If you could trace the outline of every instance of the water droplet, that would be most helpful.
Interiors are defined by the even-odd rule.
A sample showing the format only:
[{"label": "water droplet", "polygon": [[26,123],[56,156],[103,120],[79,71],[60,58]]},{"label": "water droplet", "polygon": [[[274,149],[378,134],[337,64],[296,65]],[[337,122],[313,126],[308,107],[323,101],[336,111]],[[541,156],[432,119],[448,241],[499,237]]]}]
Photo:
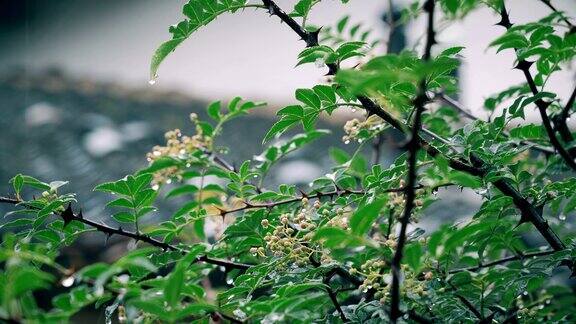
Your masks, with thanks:
[{"label": "water droplet", "polygon": [[524,296],[527,296],[528,294],[527,290],[526,292],[525,290],[523,293]]},{"label": "water droplet", "polygon": [[136,249],[137,245],[137,241],[133,239],[132,239],[128,242],[127,246],[127,250],[132,251]]},{"label": "water droplet", "polygon": [[254,175],[253,178],[257,178],[258,176],[259,175]]},{"label": "water droplet", "polygon": [[231,278],[227,279],[226,283],[229,285],[232,285],[233,284],[233,280],[234,279]]},{"label": "water droplet", "polygon": [[348,140],[344,141],[344,144],[349,144],[350,142],[351,141]]},{"label": "water droplet", "polygon": [[153,190],[155,191],[159,190],[159,185],[158,184],[154,184],[152,187]]},{"label": "water droplet", "polygon": [[150,79],[148,83],[150,84],[148,85],[154,85],[156,82],[156,78],[152,78],[154,79]]},{"label": "water droplet", "polygon": [[166,182],[167,184],[171,184],[172,183],[172,179],[167,179]]},{"label": "water droplet", "polygon": [[75,280],[74,276],[70,276],[62,280],[61,285],[64,287],[70,287],[74,284]]},{"label": "water droplet", "polygon": [[560,221],[565,221],[567,217],[566,216],[565,214],[560,214],[558,218],[559,218]]}]

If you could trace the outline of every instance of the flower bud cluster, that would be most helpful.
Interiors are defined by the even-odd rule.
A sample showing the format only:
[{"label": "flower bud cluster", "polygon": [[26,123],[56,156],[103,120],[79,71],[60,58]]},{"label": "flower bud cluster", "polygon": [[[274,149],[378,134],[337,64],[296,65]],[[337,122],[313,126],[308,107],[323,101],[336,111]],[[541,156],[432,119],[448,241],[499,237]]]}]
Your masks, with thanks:
[{"label": "flower bud cluster", "polygon": [[430,270],[422,274],[415,273],[407,270],[409,269],[404,264],[403,268],[405,269],[403,273],[405,277],[403,284],[402,290],[409,298],[416,299],[423,297],[428,295],[427,289],[429,288],[427,282],[431,281],[434,277],[434,275]]},{"label": "flower bud cluster", "polygon": [[[340,208],[336,209],[336,215],[330,219],[327,223],[327,225],[333,227],[337,227],[345,230],[348,229],[349,224],[348,220],[348,216],[344,208]],[[326,217],[330,215],[330,211],[325,209],[323,213]]]},{"label": "flower bud cluster", "polygon": [[384,274],[387,270],[389,268],[387,264],[384,260],[370,259],[360,266],[360,270],[351,267],[350,273],[354,275],[359,274],[363,275],[365,279],[359,287],[360,291],[364,293],[372,289],[375,291],[375,298],[379,299],[381,303],[385,302],[386,298],[389,294],[389,286],[390,282],[388,274]]},{"label": "flower bud cluster", "polygon": [[[164,146],[154,146],[152,152],[147,154],[147,161],[151,164],[157,160],[168,157],[173,158],[183,159],[187,158],[190,154],[199,149],[211,149],[212,145],[212,139],[210,136],[204,135],[196,114],[192,113],[190,116],[191,121],[196,125],[196,134],[192,136],[183,135],[179,129],[172,130],[165,133],[166,145]],[[179,168],[175,167],[169,167],[156,172],[152,181],[153,186],[168,182],[168,180],[175,177],[177,178],[181,176]]]},{"label": "flower bud cluster", "polygon": [[[396,211],[394,215],[396,219],[400,219],[403,215],[402,211],[404,210],[406,202],[405,199],[405,195],[403,191],[389,193],[389,197],[388,206],[390,209]],[[420,198],[416,198],[414,201],[414,210],[416,211],[424,205],[424,201]],[[417,197],[424,195],[426,191],[423,189],[416,189],[415,193]],[[415,212],[410,218],[410,222],[415,223],[419,221]],[[406,185],[405,181],[402,178],[399,183],[400,188],[404,188]]]},{"label": "flower bud cluster", "polygon": [[347,144],[351,141],[357,141],[361,143],[363,139],[361,135],[361,132],[365,131],[369,133],[380,131],[384,128],[384,124],[382,119],[375,115],[371,115],[363,121],[355,118],[346,122],[343,128],[346,134],[342,139],[345,144]]},{"label": "flower bud cluster", "polygon": [[[267,234],[264,238],[266,243],[266,247],[275,257],[284,258],[286,262],[294,264],[298,266],[303,266],[309,262],[311,254],[319,251],[315,250],[316,243],[311,242],[314,234],[313,230],[317,227],[312,218],[315,214],[317,209],[321,208],[321,203],[317,201],[310,205],[308,198],[302,198],[302,207],[295,216],[288,213],[280,215],[280,224],[274,227],[273,231]],[[265,249],[262,247],[252,247],[250,252],[261,256],[265,256]],[[321,262],[330,262],[330,257],[325,253],[321,251]],[[270,226],[270,222],[265,218],[260,224],[265,228]]]}]

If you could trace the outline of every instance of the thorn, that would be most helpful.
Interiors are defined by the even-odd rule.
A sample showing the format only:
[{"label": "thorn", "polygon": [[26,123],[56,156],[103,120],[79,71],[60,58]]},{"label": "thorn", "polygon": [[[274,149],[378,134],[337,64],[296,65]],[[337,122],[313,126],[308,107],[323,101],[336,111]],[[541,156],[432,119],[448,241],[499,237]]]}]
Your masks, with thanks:
[{"label": "thorn", "polygon": [[324,75],[327,76],[331,76],[336,74],[339,68],[339,66],[335,63],[329,63],[327,64],[328,68],[328,72]]},{"label": "thorn", "polygon": [[434,9],[434,2],[431,0],[427,0],[429,1],[426,1],[423,7],[424,10],[428,13],[432,12]]},{"label": "thorn", "polygon": [[77,218],[82,219],[83,219],[83,214],[81,209],[78,214],[76,216]]},{"label": "thorn", "polygon": [[120,226],[118,229],[119,234],[120,233],[123,233],[123,228]]},{"label": "thorn", "polygon": [[500,13],[501,17],[501,21],[496,24],[504,27],[507,29],[511,28],[513,24],[510,22],[508,13],[504,4],[502,4],[502,7]]},{"label": "thorn", "polygon": [[522,214],[520,219],[518,223],[515,227],[516,228],[523,224],[524,223],[529,222],[528,216],[527,218],[524,214]]},{"label": "thorn", "polygon": [[298,188],[298,190],[301,194],[303,199],[304,198],[308,198],[308,194],[305,193],[302,189]]},{"label": "thorn", "polygon": [[531,66],[534,62],[528,61],[526,60],[522,60],[518,62],[518,64],[513,68],[518,69],[523,71],[527,71]]},{"label": "thorn", "polygon": [[307,47],[311,47],[318,46],[319,42],[319,34],[322,28],[321,27],[315,31],[311,32],[307,32],[305,42],[306,40]]}]

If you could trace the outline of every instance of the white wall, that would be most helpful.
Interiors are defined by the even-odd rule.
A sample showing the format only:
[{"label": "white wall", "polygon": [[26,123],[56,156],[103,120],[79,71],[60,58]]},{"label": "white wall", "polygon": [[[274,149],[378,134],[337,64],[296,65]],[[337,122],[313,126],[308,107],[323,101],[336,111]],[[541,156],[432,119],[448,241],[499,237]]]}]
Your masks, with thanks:
[{"label": "white wall", "polygon": [[[126,0],[111,6],[104,6],[95,1],[76,6],[70,6],[54,17],[32,27],[3,37],[5,45],[0,53],[0,70],[13,65],[24,65],[32,70],[56,65],[73,74],[108,81],[112,80],[136,87],[147,87],[149,59],[156,46],[169,37],[166,27],[180,20],[182,1],[142,1]],[[169,57],[160,70],[160,77],[154,88],[178,89],[191,95],[211,99],[225,99],[236,95],[282,104],[291,102],[294,88],[310,86],[321,80],[323,72],[313,65],[295,68],[296,58],[303,45],[289,28],[261,10],[247,10],[243,13],[223,16],[202,30]],[[440,34],[441,46],[464,44],[463,88],[462,99],[469,108],[479,107],[485,97],[510,85],[523,82],[522,73],[511,69],[514,58],[511,51],[497,56],[493,50],[487,50],[488,43],[502,32],[502,27],[492,25],[499,20],[486,9],[474,13],[463,22]],[[376,0],[351,0],[349,5],[342,5],[336,0],[324,0],[310,16],[310,22],[318,25],[327,24],[346,14],[352,14],[354,22],[364,22],[383,35],[383,24],[378,20],[388,1]],[[537,0],[510,1],[511,20],[520,22],[546,15],[550,11]],[[564,73],[550,81],[550,85],[563,96],[567,96],[572,87],[573,73]],[[574,14],[576,10],[576,0],[554,0],[557,6]],[[410,29],[412,41],[419,37],[424,27],[421,20]],[[278,0],[280,6],[290,8],[294,1]]]}]

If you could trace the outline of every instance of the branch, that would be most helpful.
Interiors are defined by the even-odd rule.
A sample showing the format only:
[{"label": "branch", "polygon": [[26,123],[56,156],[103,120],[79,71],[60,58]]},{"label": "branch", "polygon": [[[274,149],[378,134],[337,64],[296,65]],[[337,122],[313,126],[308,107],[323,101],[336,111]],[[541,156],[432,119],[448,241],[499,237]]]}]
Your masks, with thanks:
[{"label": "branch", "polygon": [[497,265],[503,264],[509,262],[523,260],[529,258],[547,256],[555,253],[559,251],[549,250],[547,251],[543,251],[530,253],[519,255],[511,256],[496,260],[486,263],[481,263],[476,266],[465,268],[455,269],[448,271],[449,274],[453,274],[466,271],[473,272],[479,271],[479,270]]},{"label": "branch", "polygon": [[[467,299],[463,296],[457,293],[453,294],[469,309],[479,320],[483,320],[484,318],[480,311]],[[452,283],[448,282],[447,283],[456,291],[457,289]]]},{"label": "branch", "polygon": [[270,15],[275,15],[281,19],[284,22],[305,41],[308,47],[318,46],[318,36],[320,29],[314,32],[310,32],[306,31],[303,27],[279,7],[274,1],[270,0],[262,0],[263,5],[267,8]]},{"label": "branch", "polygon": [[[543,3],[547,6],[554,12],[557,13],[561,13],[557,9],[551,2],[550,0],[541,0],[539,1]],[[575,26],[562,14],[561,16],[563,21],[567,24],[570,29],[570,33],[576,32],[575,31]]]},{"label": "branch", "polygon": [[[493,183],[496,188],[506,195],[512,198],[514,203],[521,213],[523,220],[528,220],[533,224],[554,250],[563,250],[565,246],[534,206],[527,201],[506,179],[499,179]],[[473,155],[470,157],[476,162],[474,166],[461,159],[457,159],[446,156],[449,162],[450,167],[456,170],[465,172],[475,176],[484,178],[490,172],[490,167],[486,165],[484,161]],[[400,121],[384,110],[373,101],[367,97],[363,96],[358,96],[357,98],[368,113],[377,115],[396,129],[403,133],[407,132],[406,126]],[[434,157],[442,153],[437,149],[424,140],[420,138],[420,145],[430,156]],[[278,16],[285,21],[294,20],[290,17],[282,16]],[[330,73],[336,73],[337,67],[330,67]],[[265,1],[272,3],[272,1]]]},{"label": "branch", "polygon": [[[551,143],[555,149],[565,161],[567,165],[575,171],[576,171],[576,163],[570,153],[565,149],[556,136],[549,117],[547,113],[547,109],[550,103],[546,102],[541,99],[537,99],[535,102],[541,116],[542,122]],[[525,60],[522,60],[514,67],[522,71],[534,96],[538,96],[539,92],[529,69],[533,63]],[[508,13],[505,6],[504,0],[502,2],[502,7],[500,12],[501,20],[498,24],[504,26],[507,30],[512,27],[512,23],[510,21]],[[515,50],[517,54],[517,49],[515,49]]]},{"label": "branch", "polygon": [[[426,80],[421,80],[419,88],[419,92],[414,101],[415,110],[413,123],[410,140],[407,145],[409,157],[408,160],[408,170],[407,189],[405,195],[405,206],[403,215],[401,219],[401,226],[396,250],[391,265],[392,276],[391,291],[391,309],[390,316],[392,323],[396,323],[398,318],[402,316],[400,309],[400,287],[401,263],[403,256],[403,251],[406,240],[406,233],[408,224],[414,207],[415,193],[414,187],[417,181],[417,154],[420,147],[419,133],[422,126],[422,122],[421,117],[424,110],[424,106],[429,99],[426,95]],[[431,56],[431,48],[435,43],[434,18],[435,0],[427,0],[424,5],[424,9],[428,14],[427,38],[424,53],[422,60],[428,62]]]},{"label": "branch", "polygon": [[[573,91],[566,104],[562,110],[560,114],[558,114],[554,120],[554,125],[556,126],[556,130],[558,131],[564,142],[569,143],[573,142],[574,138],[568,126],[568,121],[570,117],[571,112],[570,112],[575,102],[576,98],[576,86]],[[569,153],[573,156],[576,156],[576,147],[568,149]]]},{"label": "branch", "polygon": [[[70,203],[65,211],[54,213],[54,214],[62,218],[64,222],[65,226],[73,221],[77,221],[93,228],[105,234],[109,237],[113,235],[117,235],[148,243],[153,246],[160,248],[166,251],[176,251],[185,254],[190,251],[187,250],[156,239],[150,236],[143,234],[125,231],[122,227],[116,228],[109,227],[109,226],[102,223],[98,223],[88,219],[84,218],[81,211],[76,214],[73,213],[71,205]],[[229,269],[247,270],[252,265],[239,263],[221,259],[212,258],[206,255],[203,255],[196,258],[195,262],[203,262],[214,265],[223,266]],[[5,197],[0,197],[0,203],[3,203],[15,205],[22,205],[28,208],[38,210],[38,208],[18,199],[14,199]]]},{"label": "branch", "polygon": [[342,309],[337,298],[337,295],[333,290],[330,285],[330,282],[333,277],[336,273],[335,269],[342,269],[340,268],[334,268],[326,274],[322,282],[326,285],[326,289],[329,296],[334,306],[338,312],[340,317],[343,322],[348,322],[348,320],[345,315],[345,314]]}]

